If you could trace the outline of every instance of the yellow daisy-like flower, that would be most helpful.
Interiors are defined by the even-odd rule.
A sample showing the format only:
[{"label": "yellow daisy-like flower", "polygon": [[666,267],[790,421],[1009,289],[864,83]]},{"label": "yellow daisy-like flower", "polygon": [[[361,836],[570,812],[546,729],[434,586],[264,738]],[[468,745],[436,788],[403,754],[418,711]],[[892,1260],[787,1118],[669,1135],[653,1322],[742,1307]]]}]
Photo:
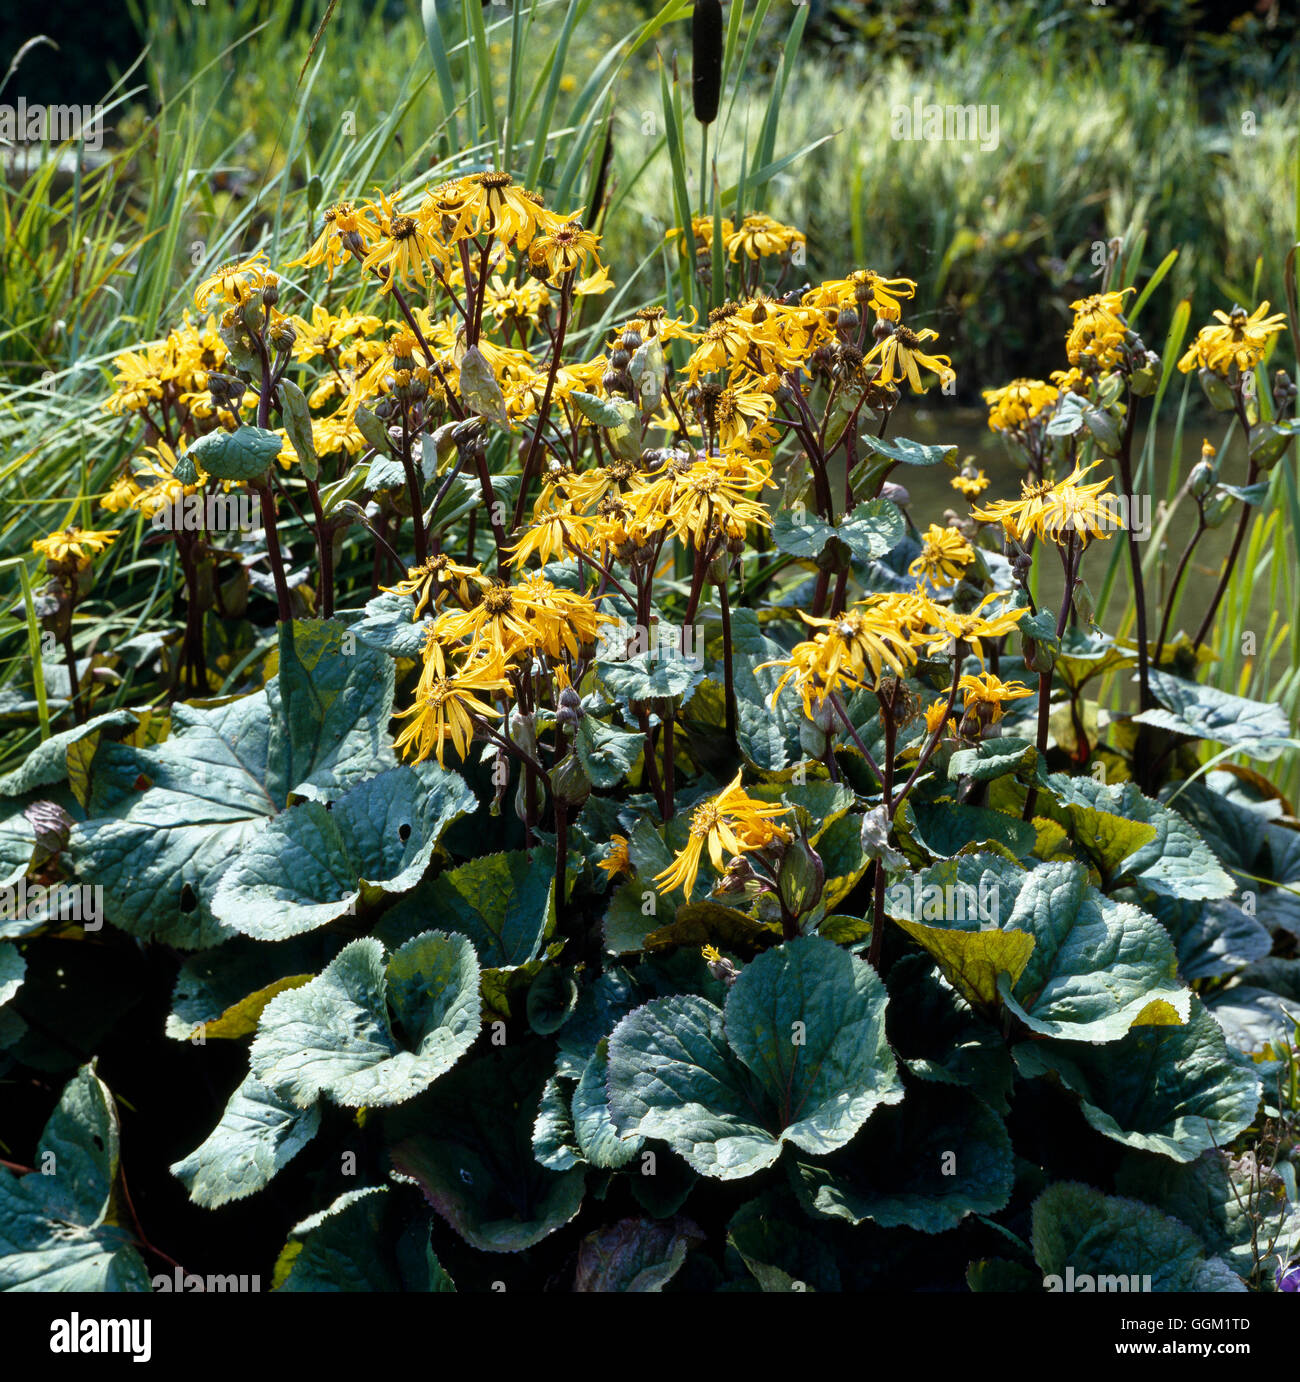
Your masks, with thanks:
[{"label": "yellow daisy-like flower", "polygon": [[323,214],[322,228],[316,239],[303,256],[287,262],[286,267],[314,267],[324,264],[327,270],[327,277],[331,280],[337,267],[352,257],[350,245],[365,253],[369,248],[367,233],[372,229],[350,201],[342,201],[327,208]]},{"label": "yellow daisy-like flower", "polygon": [[236,308],[256,292],[260,292],[266,287],[278,284],[278,276],[268,269],[266,252],[259,251],[248,258],[223,265],[203,280],[195,289],[194,302],[199,311],[205,311],[210,300],[215,296]]},{"label": "yellow daisy-like flower", "polygon": [[1115,495],[1102,493],[1111,482],[1109,477],[1093,484],[1080,484],[1083,477],[1100,464],[1099,459],[1081,471],[1077,465],[1070,475],[1055,483],[1022,481],[1022,498],[1014,501],[996,501],[984,509],[972,508],[973,516],[983,522],[1000,521],[1005,532],[1023,544],[1030,534],[1063,546],[1075,534],[1083,547],[1094,537],[1109,537],[1114,530],[1125,526]]},{"label": "yellow daisy-like flower", "polygon": [[63,530],[33,541],[33,550],[45,556],[51,564],[67,565],[74,561],[78,569],[86,569],[93,557],[103,552],[118,536],[116,531],[85,530],[72,526]]},{"label": "yellow daisy-like flower", "polygon": [[[691,234],[697,252],[711,250],[713,237],[714,221],[711,215],[692,217]],[[680,227],[673,227],[666,232],[665,239],[675,241],[683,253],[687,252],[688,244],[686,232]],[[721,218],[720,228],[724,243],[735,231],[734,222],[727,218]]]},{"label": "yellow daisy-like flower", "polygon": [[498,717],[501,711],[479,697],[492,692],[509,691],[510,684],[501,659],[491,654],[471,656],[460,669],[449,672],[440,645],[433,643],[412,705],[398,714],[396,718],[412,717],[411,722],[396,740],[395,749],[418,763],[433,754],[443,766],[446,743],[449,739],[462,760],[467,756],[474,734],[474,715]]},{"label": "yellow daisy-like flower", "polygon": [[439,607],[448,593],[454,592],[463,605],[470,604],[472,588],[482,589],[491,583],[478,567],[457,563],[443,552],[430,558],[420,566],[409,568],[406,579],[390,587],[380,587],[387,593],[417,596],[413,619],[418,621],[431,600],[435,609]]},{"label": "yellow daisy-like flower", "polygon": [[717,872],[724,872],[726,855],[736,856],[765,847],[774,841],[791,839],[791,830],[775,823],[775,818],[785,815],[789,808],[750,799],[741,788],[742,773],[738,774],[725,790],[693,810],[687,844],[671,865],[654,878],[659,893],[668,893],[680,886],[689,902],[699,872],[701,857],[707,846],[710,861]]},{"label": "yellow daisy-like flower", "polygon": [[513,243],[520,252],[528,249],[539,227],[546,232],[559,224],[559,218],[546,210],[540,196],[515,185],[510,175],[499,170],[473,175],[465,180],[472,190],[464,211],[475,216],[474,233],[490,233],[504,244]]},{"label": "yellow daisy-like flower", "polygon": [[362,262],[363,269],[379,271],[382,279],[381,293],[390,292],[394,286],[406,286],[412,283],[421,288],[426,282],[426,268],[438,274],[446,268],[449,256],[447,248],[427,231],[423,223],[418,217],[397,212],[391,200],[380,193],[381,207],[373,209],[380,232]]},{"label": "yellow daisy-like flower", "polygon": [[832,618],[815,618],[800,612],[803,622],[821,631],[813,638],[797,644],[786,658],[759,665],[786,668],[769,701],[773,706],[789,682],[794,681],[807,716],[812,719],[830,694],[860,689],[878,680],[884,667],[901,677],[909,664],[917,660],[909,611],[887,597],[873,596]]},{"label": "yellow daisy-like flower", "polygon": [[1122,314],[1124,296],[1136,290],[1131,288],[1092,295],[1069,304],[1076,315],[1065,340],[1067,357],[1072,365],[1078,365],[1083,357],[1092,356],[1104,370],[1115,363],[1129,327]]},{"label": "yellow daisy-like flower", "polygon": [[915,576],[923,573],[939,587],[954,584],[961,579],[966,567],[974,560],[975,554],[972,547],[957,529],[931,524],[925,534],[922,551],[909,565],[909,573]]},{"label": "yellow daisy-like flower", "polygon": [[[948,704],[946,700],[942,699],[933,702],[925,708],[924,717],[925,730],[927,737],[931,737],[937,733],[943,725]],[[949,720],[949,729],[955,733],[956,725],[954,720]]]},{"label": "yellow daisy-like flower", "polygon": [[888,279],[870,270],[857,270],[844,279],[826,281],[805,295],[802,300],[805,304],[818,307],[847,306],[853,305],[859,309],[869,307],[884,319],[895,321],[901,316],[901,299],[914,297],[917,286],[916,282],[903,277]]},{"label": "yellow daisy-like flower", "polygon": [[1232,367],[1243,373],[1254,368],[1264,356],[1270,339],[1284,328],[1287,319],[1281,312],[1268,317],[1269,302],[1265,301],[1249,316],[1242,307],[1236,305],[1228,315],[1218,309],[1212,313],[1221,325],[1203,327],[1179,362],[1180,371],[1186,373],[1195,368],[1206,368],[1216,373],[1226,375]]},{"label": "yellow daisy-like flower", "polygon": [[547,278],[555,280],[584,268],[588,257],[592,257],[598,270],[602,267],[595,258],[600,239],[595,232],[583,229],[580,221],[575,217],[557,223],[554,227],[534,237],[529,248],[529,260],[536,270],[545,265]]},{"label": "yellow daisy-like flower", "polygon": [[617,833],[611,835],[609,849],[604,858],[597,863],[597,867],[605,871],[611,879],[621,876],[631,876],[635,870],[629,858],[627,837]]},{"label": "yellow daisy-like flower", "polygon": [[1020,378],[999,389],[983,390],[982,395],[989,407],[989,429],[996,431],[1023,431],[1028,424],[1054,403],[1060,394],[1057,388],[1043,381]]},{"label": "yellow daisy-like flower", "polygon": [[299,315],[290,315],[287,320],[296,332],[292,358],[299,363],[307,363],[330,352],[336,352],[348,341],[357,336],[367,336],[379,330],[383,324],[380,318],[371,314],[353,313],[345,309],[335,315],[320,304],[312,306],[310,321]]},{"label": "yellow daisy-like flower", "polygon": [[879,359],[880,369],[876,382],[884,386],[906,379],[915,394],[923,391],[918,366],[937,374],[942,386],[948,387],[956,378],[949,356],[928,354],[923,348],[926,342],[938,339],[938,333],[928,328],[915,331],[898,323],[890,333],[877,343],[864,359],[864,363]]},{"label": "yellow daisy-like flower", "polygon": [[968,499],[978,497],[989,485],[989,481],[982,469],[977,469],[973,475],[962,472],[950,479],[949,485]]},{"label": "yellow daisy-like flower", "polygon": [[754,213],[744,217],[739,228],[724,237],[725,247],[732,262],[737,262],[741,251],[751,260],[783,254],[798,244],[806,243],[803,233],[791,226],[785,225],[762,213]]},{"label": "yellow daisy-like flower", "polygon": [[1002,720],[1005,702],[1030,696],[1034,694],[1032,689],[1017,681],[1004,683],[995,675],[986,672],[978,675],[962,675],[958,683],[959,690],[963,695],[967,715],[974,711],[978,714],[983,707],[989,707],[989,722],[994,724]]},{"label": "yellow daisy-like flower", "polygon": [[916,633],[917,641],[931,653],[951,651],[957,641],[961,643],[983,664],[985,659],[983,641],[1002,637],[1015,630],[1028,612],[1028,607],[1008,604],[1005,593],[995,591],[988,594],[972,612],[960,613],[923,596],[902,598],[911,600],[916,621],[925,627]]},{"label": "yellow daisy-like flower", "polygon": [[694,339],[692,329],[695,324],[695,313],[692,322],[688,323],[681,319],[669,317],[664,306],[653,306],[642,309],[638,316],[620,328],[619,335],[633,330],[644,339],[654,337],[663,342],[675,339]]}]

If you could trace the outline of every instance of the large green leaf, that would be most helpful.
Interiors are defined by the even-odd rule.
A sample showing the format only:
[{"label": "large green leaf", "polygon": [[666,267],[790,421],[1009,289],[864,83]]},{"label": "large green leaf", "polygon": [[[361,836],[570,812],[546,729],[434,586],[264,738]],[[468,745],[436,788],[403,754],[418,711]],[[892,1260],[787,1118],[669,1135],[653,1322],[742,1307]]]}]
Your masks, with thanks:
[{"label": "large green leaf", "polygon": [[1206,684],[1192,682],[1157,669],[1151,669],[1149,676],[1151,691],[1164,708],[1149,709],[1133,717],[1137,722],[1154,725],[1189,737],[1232,746],[1251,757],[1265,761],[1276,759],[1284,750],[1297,748],[1296,741],[1290,737],[1288,717],[1280,705],[1255,701],[1233,695]]},{"label": "large green leaf", "polygon": [[456,1062],[473,1043],[480,1026],[479,967],[472,947],[464,938],[429,931],[403,945],[385,964],[383,946],[374,937],[352,942],[311,984],[279,994],[264,1008],[250,1052],[251,1072],[276,1095],[301,1109],[312,1105],[321,1093],[343,1106],[392,1105],[414,1097]]},{"label": "large green leaf", "polygon": [[189,949],[205,948],[235,933],[210,910],[218,880],[240,849],[278,807],[267,786],[269,718],[265,696],[256,695],[210,709],[197,709],[178,703],[172,709],[172,734],[156,747],[137,749],[115,744],[101,745],[95,761],[115,778],[134,778],[139,788],[71,831],[69,854],[78,873],[104,886],[111,922],[134,935]]},{"label": "large green leaf", "polygon": [[573,1094],[571,1105],[573,1125],[580,1153],[588,1163],[602,1169],[616,1169],[627,1164],[635,1158],[644,1143],[641,1137],[621,1138],[610,1116],[607,1089],[607,1042],[602,1041],[588,1063]]},{"label": "large green leaf", "polygon": [[1089,884],[1083,866],[1058,861],[1039,865],[1026,876],[1004,925],[1033,934],[1036,945],[1024,970],[1012,986],[1004,975],[998,985],[1008,1006],[1034,1033],[1096,1043],[1118,1040],[1136,1023],[1182,1021],[1187,1016],[1191,995],[1177,978],[1177,960],[1167,933],[1152,917],[1131,904],[1112,902]]},{"label": "large green leaf", "polygon": [[746,966],[728,993],[725,1011],[693,995],[653,1000],[622,1019],[610,1038],[608,1083],[611,1120],[621,1136],[640,1135],[665,1139],[696,1171],[723,1180],[749,1175],[777,1161],[785,1141],[818,1155],[847,1143],[878,1105],[902,1099],[895,1063],[884,1036],[885,990],[874,970],[828,942],[811,936],[771,949]]},{"label": "large green leaf", "polygon": [[517,1252],[532,1246],[574,1218],[582,1202],[586,1169],[578,1164],[562,1172],[550,1171],[533,1157],[532,1131],[549,1064],[549,1054],[539,1043],[494,1049],[472,1062],[464,1063],[420,1099],[391,1115],[392,1163],[397,1174],[418,1184],[435,1210],[470,1245],[487,1252]]},{"label": "large green leaf", "polygon": [[704,674],[698,660],[658,649],[650,649],[620,661],[599,661],[596,674],[611,696],[630,702],[643,702],[689,695],[703,678]]},{"label": "large green leaf", "polygon": [[957,448],[956,444],[925,444],[902,438],[887,440],[867,435],[862,438],[863,445],[871,452],[908,465],[925,466],[952,462],[955,458]]},{"label": "large green leaf", "polygon": [[952,857],[964,850],[970,852],[974,845],[996,842],[1021,858],[1029,857],[1036,839],[1032,824],[998,811],[943,801],[908,803],[913,819],[916,838],[931,855],[942,858]]},{"label": "large green leaf", "polygon": [[194,441],[182,455],[188,457],[209,476],[219,480],[236,481],[256,480],[265,477],[270,466],[282,449],[282,440],[275,431],[252,426],[240,426],[233,432],[218,430],[206,434]]},{"label": "large green leaf", "polygon": [[1294,1046],[1297,1026],[1300,1022],[1300,1001],[1269,990],[1243,984],[1234,984],[1209,996],[1205,1004],[1232,1047],[1249,1055],[1279,1055],[1288,1044]]},{"label": "large green leaf", "polygon": [[885,1228],[905,1227],[932,1234],[948,1231],[970,1213],[994,1214],[1007,1206],[1015,1180],[1011,1142],[1001,1118],[968,1090],[922,1085],[910,1088],[901,1105],[883,1110],[848,1147],[820,1163],[797,1161],[791,1173],[796,1189],[808,1212],[857,1224],[869,1219]]},{"label": "large green leaf", "polygon": [[1198,1235],[1209,1254],[1224,1257],[1239,1274],[1249,1275],[1256,1265],[1256,1251],[1265,1256],[1269,1242],[1276,1242],[1284,1254],[1300,1237],[1300,1211],[1288,1200],[1284,1178],[1258,1162],[1250,1151],[1238,1159],[1231,1158],[1221,1149],[1211,1148],[1189,1163],[1171,1166],[1167,1159],[1138,1151],[1127,1153],[1115,1177],[1116,1192],[1143,1200],[1179,1220]]},{"label": "large green leaf", "polygon": [[267,783],[280,807],[293,795],[327,800],[340,794],[352,784],[396,763],[387,729],[392,713],[395,675],[392,660],[377,649],[358,642],[339,621],[294,621],[279,626],[279,673],[265,688],[271,714]]},{"label": "large green leaf", "polygon": [[320,1107],[299,1108],[277,1096],[250,1073],[232,1094],[215,1129],[199,1147],[169,1168],[188,1189],[192,1202],[212,1209],[260,1191],[315,1135],[320,1125]]},{"label": "large green leaf", "polygon": [[1176,959],[1168,934],[1158,922],[1132,904],[1113,902],[1088,883],[1084,865],[1066,861],[1039,863],[1027,872],[998,856],[973,854],[943,861],[886,891],[888,913],[937,959],[947,978],[979,1011],[991,1012],[993,992],[1033,1031],[1042,1035],[1102,1042],[1119,1040],[1136,1021],[1180,1021],[1186,1016],[1191,995],[1178,981]]},{"label": "large green leaf", "polygon": [[1181,1025],[1135,1026],[1118,1044],[1102,1048],[1088,1042],[1022,1043],[1013,1052],[1021,1073],[1027,1077],[1053,1075],[1080,1096],[1083,1115],[1094,1128],[1112,1140],[1183,1162],[1191,1161],[1210,1147],[1227,1145],[1254,1120],[1262,1086],[1256,1072],[1231,1057],[1221,1029],[1199,1001],[1194,1000],[1189,1020]]},{"label": "large green leaf", "polygon": [[26,962],[16,946],[5,943],[0,945],[0,1007],[9,1002],[17,993],[22,984],[26,971]]},{"label": "large green leaf", "polygon": [[67,751],[75,744],[89,736],[111,733],[114,738],[120,730],[128,732],[138,726],[137,714],[125,708],[95,716],[85,723],[53,735],[35,747],[17,768],[0,777],[0,797],[20,796],[38,787],[65,781],[68,775]]},{"label": "large green leaf", "polygon": [[776,549],[786,554],[812,560],[818,559],[832,540],[839,539],[858,562],[866,563],[883,556],[897,546],[905,534],[906,526],[899,508],[889,500],[874,499],[859,504],[852,513],[833,524],[814,514],[783,509],[774,514],[772,536]]},{"label": "large green leaf", "polygon": [[554,925],[554,854],[540,849],[480,856],[421,884],[386,914],[376,932],[390,945],[409,934],[435,924],[464,934],[472,940],[485,969],[520,966],[538,958]]},{"label": "large green leaf", "polygon": [[1153,827],[1155,834],[1121,859],[1110,872],[1114,881],[1129,879],[1152,892],[1188,899],[1211,900],[1230,896],[1237,887],[1189,821],[1172,809],[1143,795],[1134,783],[1126,782],[1107,786],[1090,777],[1072,777],[1062,774],[1051,774],[1048,783],[1060,806],[1044,802],[1044,811],[1071,827],[1078,816],[1081,830],[1095,830],[1087,824],[1087,812],[1102,812]]},{"label": "large green leaf", "polygon": [[769,1191],[742,1205],[730,1221],[727,1232],[728,1258],[734,1252],[764,1292],[819,1291],[841,1291],[842,1282],[834,1251],[827,1241],[827,1222],[811,1223],[789,1190]]},{"label": "large green leaf", "polygon": [[243,1035],[254,1031],[261,1009],[254,1013],[252,999],[299,975],[315,976],[334,956],[344,943],[330,931],[298,936],[284,943],[271,944],[238,935],[215,947],[189,956],[179,970],[172,996],[172,1010],[166,1019],[165,1035],[176,1040],[190,1040],[201,1026],[208,1031],[220,1024],[223,1031],[238,1017],[251,1018]]},{"label": "large green leaf", "polygon": [[67,1085],[42,1134],[34,1160],[37,1169],[20,1176],[0,1166],[0,1291],[150,1291],[149,1274],[129,1235],[113,1218],[113,1190],[119,1162],[119,1128],[111,1095],[91,1064],[83,1067]]},{"label": "large green leaf", "polygon": [[1253,961],[1268,955],[1273,944],[1268,930],[1238,904],[1226,899],[1211,901],[1186,901],[1156,894],[1148,894],[1147,907],[1168,930],[1173,940],[1182,977],[1188,981],[1231,974]]},{"label": "large green leaf", "polygon": [[420,656],[425,646],[431,619],[414,620],[415,601],[412,596],[383,592],[367,602],[362,618],[349,626],[349,631],[359,642],[395,657],[415,658]]},{"label": "large green leaf", "polygon": [[216,919],[258,940],[279,940],[327,924],[387,895],[404,893],[419,881],[445,828],[478,805],[475,797],[460,775],[430,762],[411,767],[403,765],[360,782],[327,806],[315,800],[302,801],[276,817],[248,842],[223,876],[211,905]]},{"label": "large green leaf", "polygon": [[398,1292],[408,1285],[402,1279],[396,1251],[396,1197],[387,1186],[374,1186],[345,1192],[324,1210],[295,1225],[276,1265],[275,1289],[290,1292]]},{"label": "large green leaf", "polygon": [[111,902],[108,919],[134,935],[188,949],[203,949],[235,933],[214,915],[212,903],[223,873],[268,817],[283,809],[291,796],[330,797],[393,762],[387,727],[392,708],[393,668],[390,658],[361,646],[348,653],[341,624],[302,624],[281,628],[281,673],[260,693],[205,710],[177,703],[171,711],[172,732],[161,744],[143,748],[101,742],[93,760],[88,820],[72,830],[68,854],[79,873],[102,885]]},{"label": "large green leaf", "polygon": [[1113,1291],[1152,1289],[1159,1292],[1232,1289],[1219,1274],[1208,1270],[1202,1243],[1188,1227],[1138,1200],[1106,1195],[1092,1187],[1075,1182],[1060,1182],[1048,1188],[1034,1203],[1032,1213],[1032,1240],[1034,1256],[1046,1278],[1059,1278],[1048,1290],[1065,1291],[1068,1272],[1076,1281],[1081,1276],[1092,1278],[1091,1289]]},{"label": "large green leaf", "polygon": [[680,1268],[691,1246],[704,1242],[704,1235],[694,1223],[684,1218],[675,1217],[667,1220],[629,1218],[605,1226],[588,1235],[580,1244],[573,1290],[580,1292],[659,1292]]},{"label": "large green leaf", "polygon": [[886,1029],[893,1049],[914,1076],[927,1081],[965,1086],[973,1090],[991,1109],[1004,1115],[1009,1112],[1009,1098],[1015,1073],[1010,1051],[998,1028],[981,1018],[932,964],[928,955],[901,955],[890,968],[887,981],[891,998]]},{"label": "large green leaf", "polygon": [[[733,680],[736,699],[737,743],[747,759],[763,771],[779,771],[802,757],[799,739],[800,710],[797,698],[783,695],[774,705],[770,700],[782,673],[780,669],[761,665],[786,656],[786,649],[763,634],[756,611],[742,607],[731,611],[731,645]],[[723,678],[715,670],[710,679],[721,685]],[[719,646],[715,664],[720,663],[723,650]]]}]

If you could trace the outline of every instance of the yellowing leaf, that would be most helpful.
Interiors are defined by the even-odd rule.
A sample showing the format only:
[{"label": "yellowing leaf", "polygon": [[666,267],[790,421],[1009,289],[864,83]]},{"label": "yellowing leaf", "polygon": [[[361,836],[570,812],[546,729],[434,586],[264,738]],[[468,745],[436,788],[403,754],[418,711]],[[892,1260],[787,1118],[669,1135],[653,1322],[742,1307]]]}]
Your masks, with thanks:
[{"label": "yellowing leaf", "polygon": [[1134,1019],[1133,1026],[1182,1026],[1185,1020],[1173,1005],[1163,999],[1155,999],[1146,1005]]},{"label": "yellowing leaf", "polygon": [[1027,964],[1035,945],[1034,937],[1026,932],[1015,930],[964,931],[930,926],[916,921],[896,918],[896,923],[934,957],[943,973],[970,1003],[987,1009],[998,1006],[998,976],[1007,973],[1011,987],[1018,981]]},{"label": "yellowing leaf", "polygon": [[242,1037],[255,1031],[261,1014],[268,1002],[280,992],[301,986],[311,981],[315,975],[308,973],[284,977],[251,994],[227,1009],[214,1021],[196,1028],[196,1032],[201,1031],[205,1037],[229,1039]]}]

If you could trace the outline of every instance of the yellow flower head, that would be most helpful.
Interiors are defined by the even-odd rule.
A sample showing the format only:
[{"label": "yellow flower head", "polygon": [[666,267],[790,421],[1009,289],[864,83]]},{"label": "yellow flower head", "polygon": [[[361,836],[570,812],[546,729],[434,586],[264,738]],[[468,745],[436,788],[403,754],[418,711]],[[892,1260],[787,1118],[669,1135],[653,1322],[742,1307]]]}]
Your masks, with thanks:
[{"label": "yellow flower head", "polygon": [[1015,380],[999,389],[984,390],[982,395],[989,407],[989,429],[996,431],[1022,431],[1056,401],[1060,393],[1056,387],[1043,381],[1022,378]]},{"label": "yellow flower head", "polygon": [[1071,365],[1078,365],[1084,357],[1094,358],[1100,368],[1106,369],[1118,362],[1120,351],[1129,327],[1122,313],[1124,295],[1136,290],[1130,287],[1122,290],[1099,293],[1070,303],[1075,317],[1066,339],[1066,353]]},{"label": "yellow flower head", "polygon": [[982,522],[1000,521],[1005,532],[1023,544],[1031,534],[1062,546],[1075,537],[1083,547],[1092,537],[1109,537],[1114,530],[1126,526],[1119,512],[1116,496],[1102,493],[1110,483],[1110,478],[1091,484],[1081,484],[1082,478],[1102,462],[1096,461],[1081,471],[1077,465],[1070,475],[1055,483],[1022,481],[1022,498],[1015,501],[996,501],[984,509],[973,508],[972,515]]},{"label": "yellow flower head", "polygon": [[981,469],[976,469],[973,474],[968,474],[964,471],[950,479],[950,486],[969,499],[977,497],[987,488],[990,482]]},{"label": "yellow flower head", "polygon": [[1030,688],[1019,682],[1004,683],[995,675],[986,672],[978,675],[963,675],[958,682],[959,691],[963,694],[967,716],[973,712],[978,715],[987,714],[989,723],[997,723],[1003,716],[1005,702],[1034,695]]},{"label": "yellow flower head", "polygon": [[681,886],[688,902],[697,879],[702,852],[707,847],[710,861],[717,872],[722,873],[725,867],[725,855],[737,856],[791,838],[790,829],[775,823],[775,818],[785,815],[789,809],[749,798],[741,788],[741,776],[740,772],[724,791],[693,810],[687,844],[672,864],[655,877],[657,890],[664,894]]},{"label": "yellow flower head", "polygon": [[897,322],[891,332],[878,342],[864,359],[864,363],[879,359],[880,368],[876,383],[886,385],[907,381],[915,393],[923,392],[919,366],[938,375],[942,386],[949,387],[956,378],[949,356],[928,354],[924,347],[926,342],[937,339],[937,332],[927,328],[916,331]]},{"label": "yellow flower head", "polygon": [[238,307],[252,295],[278,283],[278,276],[269,270],[265,251],[259,251],[248,258],[223,265],[203,280],[195,289],[194,302],[199,311],[205,311],[210,300],[215,296],[232,307]]},{"label": "yellow flower head", "polygon": [[93,557],[103,552],[119,535],[114,531],[83,530],[74,526],[33,541],[33,550],[44,555],[51,564],[62,565],[75,564],[77,568],[83,570],[89,566]]},{"label": "yellow flower head", "polygon": [[581,222],[576,216],[558,222],[551,228],[533,239],[529,248],[529,259],[535,269],[545,268],[546,276],[552,280],[561,279],[564,275],[582,270],[589,255],[599,271],[601,267],[596,257],[599,239],[595,232],[583,229]]},{"label": "yellow flower head", "polygon": [[1283,329],[1287,318],[1281,312],[1268,317],[1269,302],[1265,301],[1249,316],[1241,306],[1235,306],[1229,315],[1217,310],[1212,314],[1221,325],[1204,327],[1179,362],[1179,370],[1186,373],[1195,368],[1204,368],[1225,376],[1233,367],[1243,373],[1254,368],[1263,358],[1271,338]]},{"label": "yellow flower head", "polygon": [[395,748],[416,762],[425,761],[432,753],[443,766],[446,743],[450,740],[462,760],[467,756],[475,731],[474,716],[500,716],[500,711],[479,697],[492,692],[509,692],[510,685],[502,659],[492,652],[470,652],[460,669],[449,671],[440,645],[431,641],[427,648],[426,663],[412,705],[398,714],[396,718],[413,718],[395,742]]},{"label": "yellow flower head", "polygon": [[609,851],[596,866],[607,872],[611,880],[616,877],[626,875],[631,876],[635,871],[628,854],[628,839],[620,834],[611,834]]},{"label": "yellow flower head", "polygon": [[913,575],[925,574],[936,586],[952,585],[961,579],[967,566],[975,559],[974,550],[957,529],[930,524],[925,535],[922,550],[909,566],[909,573]]},{"label": "yellow flower head", "polygon": [[782,224],[762,213],[755,213],[744,217],[739,228],[723,238],[731,262],[737,262],[741,251],[751,260],[783,254],[791,250],[794,246],[806,243],[804,235],[794,227]]}]

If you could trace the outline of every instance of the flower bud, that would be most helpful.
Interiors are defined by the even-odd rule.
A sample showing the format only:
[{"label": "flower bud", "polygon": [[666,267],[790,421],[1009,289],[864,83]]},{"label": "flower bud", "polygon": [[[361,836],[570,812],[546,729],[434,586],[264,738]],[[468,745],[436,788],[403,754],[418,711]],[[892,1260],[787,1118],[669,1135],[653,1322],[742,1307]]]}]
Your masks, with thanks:
[{"label": "flower bud", "polygon": [[777,876],[778,893],[785,908],[789,914],[797,919],[808,914],[817,906],[822,894],[825,878],[824,864],[801,830],[785,851]]},{"label": "flower bud", "polygon": [[1220,491],[1213,494],[1204,505],[1203,511],[1204,519],[1207,527],[1212,529],[1220,527],[1230,514],[1236,501],[1231,494]]},{"label": "flower bud", "polygon": [[1021,633],[1021,654],[1026,667],[1039,674],[1051,673],[1055,664],[1055,653],[1048,645],[1026,634]]},{"label": "flower bud", "polygon": [[581,699],[576,691],[571,687],[567,687],[561,692],[558,702],[556,717],[557,726],[565,730],[575,727],[585,714],[581,704]]},{"label": "flower bud", "polygon": [[1295,434],[1269,422],[1254,430],[1251,437],[1250,456],[1253,463],[1262,471],[1268,471],[1283,457]]},{"label": "flower bud", "polygon": [[1233,392],[1221,376],[1206,368],[1198,370],[1198,379],[1207,398],[1216,411],[1226,412],[1234,410],[1235,404]]},{"label": "flower bud", "polygon": [[550,774],[551,786],[556,801],[574,809],[581,808],[591,793],[592,783],[580,760],[574,752],[570,752],[555,767]]}]

